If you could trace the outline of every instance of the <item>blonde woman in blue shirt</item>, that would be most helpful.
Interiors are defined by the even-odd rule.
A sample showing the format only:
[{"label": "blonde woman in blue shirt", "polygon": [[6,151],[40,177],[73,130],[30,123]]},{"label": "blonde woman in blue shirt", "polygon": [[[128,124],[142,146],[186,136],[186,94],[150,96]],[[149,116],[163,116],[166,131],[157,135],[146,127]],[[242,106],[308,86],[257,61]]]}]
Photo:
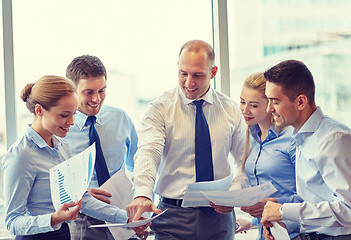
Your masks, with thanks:
[{"label": "blonde woman in blue shirt", "polygon": [[[268,199],[264,199],[255,205],[241,208],[244,211],[250,214],[255,219],[246,220],[239,217],[237,221],[239,227],[235,233],[243,232],[249,229],[254,225],[258,225],[259,234],[257,239],[264,239],[262,231],[262,226],[259,221],[262,215],[263,207],[268,200],[282,202],[297,202],[301,201],[296,194],[295,165],[295,143],[292,137],[292,128],[281,129],[274,124],[272,114],[267,112],[268,100],[265,94],[265,86],[266,84],[263,73],[256,73],[251,75],[245,80],[241,94],[240,101],[240,108],[246,123],[248,125],[244,158],[242,167],[248,178],[250,186],[255,186],[267,182],[271,182],[278,191],[272,195]],[[294,224],[287,230],[294,232]],[[289,236],[294,236],[297,234],[292,234]]]},{"label": "blonde woman in blue shirt", "polygon": [[[30,112],[34,114],[33,123],[27,127],[27,130],[23,137],[13,144],[4,158],[2,166],[4,175],[4,189],[6,205],[5,214],[5,220],[7,227],[11,234],[16,235],[16,240],[70,240],[69,227],[65,221],[76,219],[79,211],[96,218],[104,221],[118,223],[126,223],[128,219],[125,211],[95,199],[87,191],[81,201],[63,204],[56,212],[51,200],[49,169],[71,157],[71,153],[68,144],[56,137],[65,137],[70,128],[74,123],[74,115],[78,106],[75,84],[66,78],[57,76],[44,76],[35,83],[26,85],[21,94],[21,98],[25,102]],[[141,237],[144,233],[146,226],[135,229]]]}]

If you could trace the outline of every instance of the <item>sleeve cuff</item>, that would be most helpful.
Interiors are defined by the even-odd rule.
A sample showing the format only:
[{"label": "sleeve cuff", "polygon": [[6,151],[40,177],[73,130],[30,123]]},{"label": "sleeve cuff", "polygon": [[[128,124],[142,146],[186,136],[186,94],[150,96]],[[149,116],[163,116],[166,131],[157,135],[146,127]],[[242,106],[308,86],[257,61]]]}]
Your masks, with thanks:
[{"label": "sleeve cuff", "polygon": [[282,211],[282,220],[285,220],[295,222],[299,222],[299,212],[301,203],[284,203]]}]

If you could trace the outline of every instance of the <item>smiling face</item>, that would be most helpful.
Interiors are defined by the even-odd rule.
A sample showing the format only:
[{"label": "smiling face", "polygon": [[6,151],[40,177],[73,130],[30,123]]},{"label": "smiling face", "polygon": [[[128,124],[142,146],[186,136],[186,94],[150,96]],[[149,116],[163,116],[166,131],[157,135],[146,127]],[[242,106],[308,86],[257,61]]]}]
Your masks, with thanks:
[{"label": "smiling face", "polygon": [[240,98],[240,108],[245,120],[246,124],[250,125],[261,124],[268,124],[268,127],[271,123],[271,114],[267,112],[268,101],[264,94],[261,92],[257,90],[253,89],[249,87],[243,87]]},{"label": "smiling face", "polygon": [[206,50],[202,49],[197,52],[185,50],[180,54],[178,65],[178,74],[179,84],[184,94],[188,99],[193,100],[197,99],[201,97],[206,94],[209,89],[210,85],[210,80],[215,76],[217,71],[217,67],[211,67],[211,63],[209,59]]},{"label": "smiling face", "polygon": [[297,99],[295,101],[291,101],[287,96],[283,94],[282,88],[280,85],[270,82],[266,82],[266,95],[269,100],[267,111],[273,114],[276,125],[280,127],[285,127],[291,125],[295,128],[299,126],[299,113]]},{"label": "smiling face", "polygon": [[78,102],[79,102],[78,106],[78,110],[83,113],[87,115],[92,116],[98,114],[106,96],[106,80],[104,76],[97,77],[89,77],[85,79],[80,79],[77,86]]},{"label": "smiling face", "polygon": [[77,96],[75,93],[63,97],[58,101],[56,106],[51,107],[49,110],[45,110],[43,107],[38,104],[36,106],[36,120],[32,123],[32,128],[36,130],[41,137],[51,146],[51,138],[53,134],[62,138],[66,136],[69,129],[74,123],[74,116],[77,109],[78,103]]}]

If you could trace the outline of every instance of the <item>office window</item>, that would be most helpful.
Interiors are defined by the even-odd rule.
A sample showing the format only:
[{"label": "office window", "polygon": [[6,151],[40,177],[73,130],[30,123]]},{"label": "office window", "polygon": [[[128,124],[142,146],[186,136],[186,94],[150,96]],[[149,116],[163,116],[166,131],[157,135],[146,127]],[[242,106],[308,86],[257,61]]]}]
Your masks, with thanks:
[{"label": "office window", "polygon": [[[194,1],[183,0],[170,2],[161,0],[147,1],[125,1],[107,0],[102,2],[95,0],[58,1],[54,0],[38,0],[34,1],[13,1],[14,22],[15,74],[18,95],[26,83],[32,82],[44,75],[51,74],[64,75],[66,67],[74,57],[84,54],[96,55],[102,60],[108,72],[106,104],[123,108],[132,118],[137,126],[144,112],[145,105],[164,91],[177,86],[177,56],[182,44],[191,39],[202,39],[212,44],[211,2],[198,0]],[[19,136],[25,131],[26,126],[31,120],[24,103],[19,100],[18,106]]]},{"label": "office window", "polygon": [[[329,1],[268,1],[264,0],[260,1],[250,0],[248,1],[235,1],[228,3],[229,52],[231,68],[231,96],[238,101],[244,79],[253,72],[262,71],[286,59],[295,59],[303,61],[310,68],[316,83],[316,103],[322,107],[323,112],[351,126],[351,111],[349,107],[351,88],[350,81],[351,71],[349,67],[351,63],[351,0]],[[247,14],[247,9],[250,9],[250,14]]]},{"label": "office window", "polygon": [[[193,0],[166,1],[162,0],[145,1],[141,0],[134,1],[108,0],[101,1],[95,0],[39,0],[23,1],[13,0],[13,9],[14,53],[17,108],[18,135],[22,136],[33,117],[26,108],[24,102],[19,98],[20,92],[26,84],[35,81],[44,75],[65,75],[65,70],[67,66],[74,57],[85,54],[96,55],[102,60],[108,72],[106,104],[124,109],[130,116],[137,128],[144,113],[146,105],[164,91],[177,86],[177,65],[178,53],[182,45],[187,41],[193,39],[202,39],[212,44],[212,18],[211,1]],[[4,125],[3,88],[0,88],[0,140],[4,133]],[[0,234],[10,235],[5,229],[1,194],[0,199]],[[2,141],[0,146],[6,148]]]}]

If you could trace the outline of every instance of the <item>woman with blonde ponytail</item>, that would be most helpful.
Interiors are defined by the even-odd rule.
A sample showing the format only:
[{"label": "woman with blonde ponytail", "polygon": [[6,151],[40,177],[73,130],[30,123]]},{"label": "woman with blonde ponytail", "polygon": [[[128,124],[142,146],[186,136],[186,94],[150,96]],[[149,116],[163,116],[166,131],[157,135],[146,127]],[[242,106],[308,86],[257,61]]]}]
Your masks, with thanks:
[{"label": "woman with blonde ponytail", "polygon": [[[295,165],[295,142],[291,135],[293,130],[292,127],[281,129],[275,125],[272,114],[267,112],[268,100],[265,94],[266,83],[263,73],[256,73],[249,76],[244,82],[240,99],[240,107],[245,121],[248,126],[247,130],[246,143],[243,162],[242,169],[247,175],[250,186],[256,186],[270,181],[278,191],[270,196],[270,198],[264,199],[252,206],[242,207],[241,210],[250,214],[254,219],[237,218],[237,223],[239,227],[236,232],[246,232],[254,225],[258,225],[258,240],[264,239],[262,228],[260,220],[264,206],[267,201],[283,202],[298,202],[303,201],[296,194]],[[287,225],[291,237],[296,236],[297,229],[292,229]],[[290,226],[294,228],[296,224]]]}]

